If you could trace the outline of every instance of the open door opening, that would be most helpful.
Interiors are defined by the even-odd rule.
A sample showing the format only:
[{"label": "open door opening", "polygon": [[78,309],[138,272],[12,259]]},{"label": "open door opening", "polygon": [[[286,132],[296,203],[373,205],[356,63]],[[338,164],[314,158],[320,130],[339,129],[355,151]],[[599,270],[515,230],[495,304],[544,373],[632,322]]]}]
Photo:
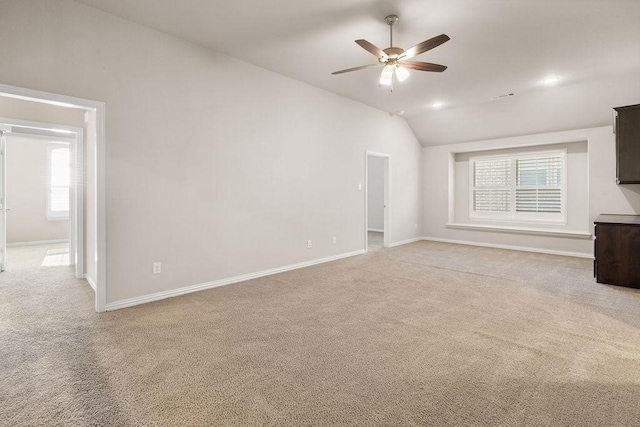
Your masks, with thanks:
[{"label": "open door opening", "polygon": [[366,155],[365,180],[366,184],[365,221],[365,251],[379,250],[385,247],[389,247],[390,238],[389,231],[389,156],[385,154],[366,151]]},{"label": "open door opening", "polygon": [[5,147],[6,139],[5,135],[7,130],[3,129],[0,129],[0,272],[5,271],[6,261],[6,211],[7,213],[6,202],[5,176],[6,164]]},{"label": "open door opening", "polygon": [[[0,84],[0,122],[5,124],[0,129],[10,133],[29,133],[33,136],[48,139],[47,145],[51,147],[50,157],[55,157],[58,166],[68,161],[76,166],[69,168],[69,180],[64,179],[66,172],[63,167],[55,177],[49,171],[49,190],[51,198],[47,202],[52,215],[60,214],[65,201],[61,202],[60,195],[69,192],[68,264],[77,266],[75,276],[79,279],[85,278],[95,292],[95,307],[98,312],[106,311],[106,282],[105,169],[105,106],[103,102]],[[0,240],[7,237],[6,226],[11,230],[12,218],[18,214],[6,197],[0,205]],[[45,264],[60,264],[65,262],[65,255],[54,248],[52,252],[47,252]],[[5,277],[15,277],[16,272],[10,271],[12,263],[10,255],[4,265],[8,270]],[[6,255],[7,245],[5,241],[0,243],[0,254]],[[4,155],[0,160],[11,162],[11,151],[8,157]]]},{"label": "open door opening", "polygon": [[0,175],[1,223],[0,235],[1,257],[1,271],[31,269],[43,267],[74,266],[77,278],[84,278],[83,229],[83,205],[82,146],[83,132],[80,127],[74,130],[58,128],[54,126],[22,121],[18,123],[9,119],[0,119],[2,130]]}]

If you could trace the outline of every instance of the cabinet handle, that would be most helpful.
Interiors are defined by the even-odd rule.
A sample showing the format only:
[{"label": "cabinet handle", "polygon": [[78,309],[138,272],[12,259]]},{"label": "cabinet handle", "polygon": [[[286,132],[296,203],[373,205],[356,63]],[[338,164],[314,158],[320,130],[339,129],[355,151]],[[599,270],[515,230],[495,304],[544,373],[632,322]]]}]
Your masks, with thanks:
[{"label": "cabinet handle", "polygon": [[[594,267],[593,265],[594,271],[594,278],[598,279],[597,278],[597,259],[598,255],[597,248],[597,238],[598,237],[594,238]],[[597,237],[597,226],[595,226],[594,231],[594,235],[595,233]]]}]

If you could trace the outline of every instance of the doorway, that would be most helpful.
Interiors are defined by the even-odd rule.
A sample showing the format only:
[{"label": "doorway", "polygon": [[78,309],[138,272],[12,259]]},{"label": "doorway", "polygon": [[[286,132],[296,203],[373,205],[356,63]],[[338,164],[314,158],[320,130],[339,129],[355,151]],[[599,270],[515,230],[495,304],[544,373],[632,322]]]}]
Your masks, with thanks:
[{"label": "doorway", "polygon": [[[84,257],[76,257],[76,265],[84,262],[84,268],[79,270],[87,281],[95,291],[95,311],[102,312],[106,310],[106,212],[105,201],[106,197],[105,174],[105,106],[103,102],[2,84],[0,84],[0,106],[4,104],[4,117],[21,117],[26,120],[40,120],[44,122],[56,122],[56,120],[45,120],[31,117],[32,113],[38,116],[46,108],[57,108],[54,117],[69,111],[81,111],[83,116],[82,125],[86,129],[84,141],[84,157],[80,157],[77,162],[76,172],[84,177],[84,189],[78,188],[77,200],[84,199],[84,203],[76,206],[77,209],[85,209],[84,222],[83,227],[70,225],[71,232],[80,234],[78,230],[84,229],[84,239],[70,238],[70,255],[72,259],[74,251],[71,246],[76,242],[83,245]],[[29,108],[13,108],[12,100],[30,103]],[[3,205],[0,213],[7,214]],[[75,153],[81,153],[80,148]]]},{"label": "doorway", "polygon": [[84,278],[83,183],[82,165],[83,161],[83,129],[65,126],[10,119],[0,118],[0,246],[0,271],[63,266],[74,266],[76,278]]},{"label": "doorway", "polygon": [[388,154],[366,151],[365,178],[366,185],[365,206],[365,251],[370,251],[379,250],[390,245],[389,224],[389,166],[390,158]]}]

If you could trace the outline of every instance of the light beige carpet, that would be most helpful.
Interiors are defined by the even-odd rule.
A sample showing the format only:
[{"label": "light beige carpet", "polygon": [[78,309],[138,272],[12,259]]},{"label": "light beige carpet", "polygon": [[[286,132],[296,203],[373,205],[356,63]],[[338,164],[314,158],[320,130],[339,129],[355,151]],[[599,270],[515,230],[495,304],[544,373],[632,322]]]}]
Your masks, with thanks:
[{"label": "light beige carpet", "polygon": [[69,266],[69,243],[54,243],[49,244],[22,246],[8,247],[7,250],[6,269],[11,270],[34,269],[32,268],[59,266]]},{"label": "light beige carpet", "polygon": [[384,233],[380,232],[368,231],[368,249],[371,250],[378,250],[384,247]]},{"label": "light beige carpet", "polygon": [[93,313],[93,293],[86,283],[73,279],[69,266],[0,274],[0,425],[7,426],[273,425],[504,426],[639,426],[640,418],[640,291],[594,283],[590,260],[427,242],[419,242],[343,260],[105,314]]}]

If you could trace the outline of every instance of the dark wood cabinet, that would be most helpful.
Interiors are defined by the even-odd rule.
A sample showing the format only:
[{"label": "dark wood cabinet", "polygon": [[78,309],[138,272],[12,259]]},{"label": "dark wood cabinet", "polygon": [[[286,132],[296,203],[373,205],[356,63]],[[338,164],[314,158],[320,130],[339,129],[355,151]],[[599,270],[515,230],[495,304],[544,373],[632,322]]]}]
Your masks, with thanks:
[{"label": "dark wood cabinet", "polygon": [[640,288],[640,215],[600,215],[595,222],[595,233],[594,250],[595,254],[594,263],[594,273],[598,283]]},{"label": "dark wood cabinet", "polygon": [[636,184],[640,183],[640,104],[629,106],[614,108],[615,113],[614,120],[614,131],[616,135],[616,182],[619,184]]}]

